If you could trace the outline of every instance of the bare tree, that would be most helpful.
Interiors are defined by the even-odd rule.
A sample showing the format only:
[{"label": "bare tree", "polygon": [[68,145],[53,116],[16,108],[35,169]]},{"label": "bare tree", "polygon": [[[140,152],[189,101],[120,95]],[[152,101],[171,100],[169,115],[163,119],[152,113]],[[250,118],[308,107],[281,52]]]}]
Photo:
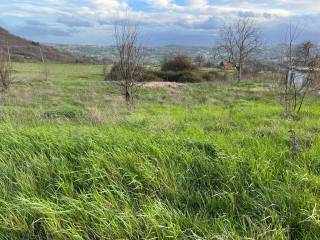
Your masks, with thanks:
[{"label": "bare tree", "polygon": [[118,82],[122,90],[122,94],[124,95],[128,109],[131,110],[133,106],[134,102],[134,96],[139,87],[142,79],[143,73],[143,49],[140,43],[140,36],[141,34],[139,26],[133,24],[128,21],[123,21],[114,25],[114,34],[118,58],[114,65],[112,70],[113,72],[112,76],[113,80]]},{"label": "bare tree", "polygon": [[223,26],[220,31],[220,37],[217,49],[221,55],[228,58],[228,62],[234,62],[237,66],[237,70],[238,74],[237,78],[239,83],[242,79],[242,75],[243,67],[246,61],[256,53],[260,49],[261,41],[260,32],[255,23],[254,20],[247,18],[241,18],[229,24]]},{"label": "bare tree", "polygon": [[304,66],[308,65],[310,60],[313,56],[312,50],[316,49],[316,45],[312,42],[309,40],[306,41],[296,46],[295,48],[296,64],[299,64]]},{"label": "bare tree", "polygon": [[296,97],[291,98],[291,95],[296,95],[295,82],[296,81],[289,80],[290,76],[289,75],[292,71],[293,70],[294,48],[294,44],[297,39],[299,34],[297,26],[293,26],[290,22],[290,24],[286,32],[285,38],[285,42],[283,48],[283,55],[281,60],[281,64],[287,68],[283,69],[285,70],[279,69],[284,74],[280,74],[279,86],[277,86],[278,90],[280,90],[280,96],[282,101],[283,98],[283,101],[285,109],[285,113],[287,114],[291,111],[292,105],[291,107],[292,100],[296,99]]},{"label": "bare tree", "polygon": [[10,49],[8,43],[6,49],[4,48],[0,48],[0,90],[1,92],[5,92],[10,86],[12,83],[12,66]]},{"label": "bare tree", "polygon": [[298,26],[294,26],[290,24],[287,30],[285,41],[283,48],[284,49],[281,64],[282,68],[280,70],[280,79],[278,80],[277,89],[279,92],[286,114],[299,113],[307,96],[313,92],[320,90],[320,73],[318,68],[318,64],[320,59],[319,55],[315,54],[316,45],[310,41],[306,41],[300,44],[296,44],[297,39],[301,33],[298,28]]}]

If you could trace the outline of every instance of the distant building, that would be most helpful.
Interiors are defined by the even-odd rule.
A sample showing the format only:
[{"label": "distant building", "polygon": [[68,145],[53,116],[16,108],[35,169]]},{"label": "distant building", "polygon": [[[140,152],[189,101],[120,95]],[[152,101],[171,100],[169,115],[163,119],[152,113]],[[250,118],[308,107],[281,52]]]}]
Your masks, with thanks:
[{"label": "distant building", "polygon": [[229,62],[231,61],[225,62],[224,61],[220,63],[219,66],[221,69],[228,70],[236,70],[236,68],[237,68],[235,63]]},{"label": "distant building", "polygon": [[[295,67],[291,70],[288,70],[287,76],[287,80],[291,85],[295,84],[298,87],[304,86],[307,83],[309,75],[311,71],[311,69],[307,67]],[[319,69],[315,69],[315,71],[319,71]]]}]

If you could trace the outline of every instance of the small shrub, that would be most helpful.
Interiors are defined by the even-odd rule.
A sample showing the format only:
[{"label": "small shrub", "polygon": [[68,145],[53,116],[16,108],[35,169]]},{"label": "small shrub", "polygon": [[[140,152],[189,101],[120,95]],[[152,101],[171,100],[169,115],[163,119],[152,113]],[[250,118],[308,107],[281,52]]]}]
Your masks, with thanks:
[{"label": "small shrub", "polygon": [[196,69],[196,67],[192,62],[188,56],[183,54],[177,54],[179,55],[172,56],[165,59],[163,64],[162,65],[161,70],[164,71],[172,71],[177,72]]}]

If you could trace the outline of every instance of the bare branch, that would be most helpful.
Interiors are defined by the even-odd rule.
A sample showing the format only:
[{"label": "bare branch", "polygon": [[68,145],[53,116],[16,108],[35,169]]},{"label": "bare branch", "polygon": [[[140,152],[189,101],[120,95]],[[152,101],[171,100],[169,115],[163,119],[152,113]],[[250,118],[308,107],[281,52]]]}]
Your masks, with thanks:
[{"label": "bare branch", "polygon": [[317,47],[310,41],[306,41],[300,44],[296,44],[297,39],[301,32],[297,26],[294,26],[290,23],[286,32],[283,56],[281,64],[284,67],[281,71],[280,78],[278,81],[277,88],[281,97],[282,102],[284,105],[286,114],[299,113],[307,96],[320,89],[320,73],[317,66],[320,59],[318,55],[313,54],[314,50]]},{"label": "bare branch", "polygon": [[124,21],[117,23],[114,27],[114,34],[116,47],[118,54],[118,58],[113,67],[113,80],[117,81],[121,88],[122,92],[125,97],[128,109],[132,109],[133,105],[134,95],[140,86],[139,82],[141,82],[143,75],[143,48],[139,41],[141,33],[138,25],[131,24],[129,21]]},{"label": "bare branch", "polygon": [[230,60],[229,61],[237,64],[238,76],[238,81],[241,81],[242,75],[242,70],[244,63],[258,51],[261,45],[260,36],[261,35],[254,21],[248,18],[244,18],[227,25],[223,26],[220,31],[220,38],[217,50]]}]

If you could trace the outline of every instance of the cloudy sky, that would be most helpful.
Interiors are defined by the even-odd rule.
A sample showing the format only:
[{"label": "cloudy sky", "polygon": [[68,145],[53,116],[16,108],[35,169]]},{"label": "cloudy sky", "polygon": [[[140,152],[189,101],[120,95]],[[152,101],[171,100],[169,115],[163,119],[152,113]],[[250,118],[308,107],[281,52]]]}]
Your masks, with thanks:
[{"label": "cloudy sky", "polygon": [[289,22],[299,25],[303,32],[302,36],[320,42],[320,0],[314,0],[0,0],[0,25],[14,33],[36,41],[54,43],[66,43],[112,45],[112,26],[113,22],[126,17],[140,24],[143,29],[144,41],[150,45],[182,44],[187,45],[212,45],[220,27],[225,22],[232,21],[244,17],[254,18],[261,28],[267,41],[281,41],[284,37],[284,30]]}]

